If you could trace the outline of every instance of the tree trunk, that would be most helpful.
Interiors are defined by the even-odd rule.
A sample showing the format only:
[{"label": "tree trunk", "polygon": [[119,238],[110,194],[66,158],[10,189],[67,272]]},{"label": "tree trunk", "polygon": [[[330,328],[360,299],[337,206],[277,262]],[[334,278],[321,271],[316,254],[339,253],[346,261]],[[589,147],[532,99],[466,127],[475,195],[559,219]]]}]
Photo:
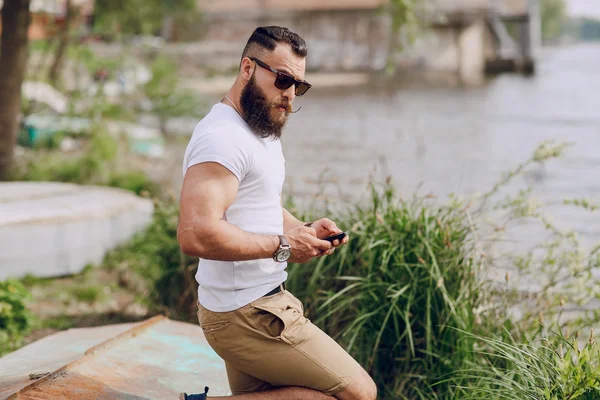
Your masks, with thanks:
[{"label": "tree trunk", "polygon": [[71,4],[71,0],[66,0],[66,14],[65,21],[60,33],[59,43],[53,64],[50,69],[49,74],[49,80],[52,85],[56,86],[58,79],[58,75],[60,71],[66,50],[68,46],[70,37],[70,30],[74,17],[76,13]]},{"label": "tree trunk", "polygon": [[0,181],[8,178],[11,171],[14,155],[14,150],[18,129],[18,118],[21,106],[21,86],[24,76],[27,62],[28,50],[28,29],[30,22],[30,15],[29,10],[30,0],[5,0],[2,12],[2,34],[0,44]]}]

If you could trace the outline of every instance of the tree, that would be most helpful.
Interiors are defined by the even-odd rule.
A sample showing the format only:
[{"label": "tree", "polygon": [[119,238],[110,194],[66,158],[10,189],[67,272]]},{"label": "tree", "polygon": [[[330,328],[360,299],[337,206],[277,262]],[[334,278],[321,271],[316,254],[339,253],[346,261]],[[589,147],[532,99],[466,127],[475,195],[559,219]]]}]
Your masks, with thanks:
[{"label": "tree", "polygon": [[29,10],[30,0],[5,0],[1,14],[2,26],[2,34],[0,42],[0,180],[8,179],[14,158],[14,150],[18,129],[18,120],[21,104],[21,86],[24,76],[27,63],[28,49],[28,30],[30,22],[30,14]]},{"label": "tree", "polygon": [[66,15],[64,24],[61,29],[59,36],[59,42],[53,63],[49,72],[49,79],[52,84],[56,86],[63,61],[70,39],[70,29],[77,12],[73,5],[71,0],[66,0]]},{"label": "tree", "polygon": [[564,0],[541,0],[541,6],[542,36],[545,41],[556,39],[562,34],[562,26],[565,19],[566,8]]},{"label": "tree", "polygon": [[[417,28],[419,24],[419,17],[424,17],[425,11],[424,7],[427,2],[423,0],[390,0],[384,8],[387,11],[391,18],[389,48],[386,63],[386,69],[389,73],[393,72],[395,68],[394,57],[397,52],[403,50],[406,45],[412,43],[415,38]],[[399,38],[402,32],[405,40]]]},{"label": "tree", "polygon": [[94,28],[98,33],[115,38],[120,34],[125,35],[144,35],[157,34],[165,21],[171,18],[178,24],[188,24],[198,17],[195,0],[97,0],[95,4],[94,21]]},{"label": "tree", "polygon": [[204,104],[192,91],[178,89],[179,85],[178,71],[176,66],[163,56],[159,56],[154,61],[152,65],[152,77],[144,86],[144,93],[152,105],[151,110],[152,114],[157,116],[159,120],[161,133],[165,136],[167,135],[167,122],[170,118],[187,116],[190,117],[202,118],[205,114]]}]

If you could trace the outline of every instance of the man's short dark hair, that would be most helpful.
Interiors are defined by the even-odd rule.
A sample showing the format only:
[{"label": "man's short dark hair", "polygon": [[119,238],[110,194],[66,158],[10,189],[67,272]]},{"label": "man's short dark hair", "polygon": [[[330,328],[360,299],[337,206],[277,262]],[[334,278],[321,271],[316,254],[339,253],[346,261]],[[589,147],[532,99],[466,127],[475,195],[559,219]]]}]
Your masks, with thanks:
[{"label": "man's short dark hair", "polygon": [[266,49],[268,51],[273,51],[278,43],[289,44],[295,55],[302,57],[306,57],[307,53],[307,46],[305,41],[297,34],[284,27],[276,26],[266,26],[256,28],[250,37],[246,45],[242,54],[242,58],[251,56],[256,57],[261,57]]}]

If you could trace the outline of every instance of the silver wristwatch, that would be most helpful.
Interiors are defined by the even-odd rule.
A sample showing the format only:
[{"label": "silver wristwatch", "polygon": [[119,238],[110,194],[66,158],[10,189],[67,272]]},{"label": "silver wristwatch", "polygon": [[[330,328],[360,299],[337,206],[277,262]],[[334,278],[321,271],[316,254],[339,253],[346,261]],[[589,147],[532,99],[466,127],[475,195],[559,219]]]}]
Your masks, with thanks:
[{"label": "silver wristwatch", "polygon": [[273,258],[276,262],[278,262],[282,263],[287,261],[291,256],[291,247],[288,243],[284,235],[278,235],[280,242],[280,244],[276,252],[274,253]]}]

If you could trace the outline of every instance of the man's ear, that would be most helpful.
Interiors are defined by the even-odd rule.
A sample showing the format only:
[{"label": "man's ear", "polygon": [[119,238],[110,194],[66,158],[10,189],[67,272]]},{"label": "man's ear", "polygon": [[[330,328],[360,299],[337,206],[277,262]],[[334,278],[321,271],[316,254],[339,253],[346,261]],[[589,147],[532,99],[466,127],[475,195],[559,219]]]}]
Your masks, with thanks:
[{"label": "man's ear", "polygon": [[240,73],[241,73],[244,80],[244,81],[248,81],[251,77],[254,69],[254,64],[249,58],[245,57],[242,60],[240,69]]}]

